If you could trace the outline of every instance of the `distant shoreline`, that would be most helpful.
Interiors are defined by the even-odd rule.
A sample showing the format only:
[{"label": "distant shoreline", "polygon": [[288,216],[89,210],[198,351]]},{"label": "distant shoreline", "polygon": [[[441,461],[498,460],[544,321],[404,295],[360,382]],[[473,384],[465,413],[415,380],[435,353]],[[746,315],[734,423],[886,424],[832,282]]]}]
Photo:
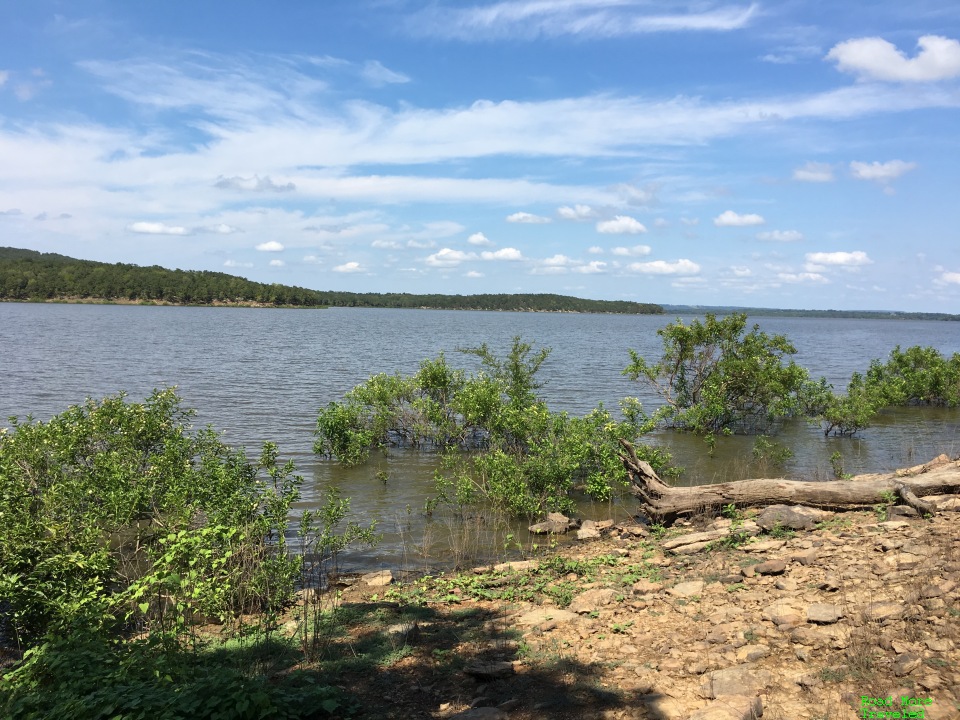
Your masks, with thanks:
[{"label": "distant shoreline", "polygon": [[[514,312],[560,314],[633,315],[646,315],[654,313],[640,313],[563,309],[523,308],[476,308],[449,306],[402,306],[340,305],[305,305],[273,304],[251,301],[226,302],[218,300],[207,303],[184,303],[165,300],[133,300],[122,298],[67,297],[44,299],[21,299],[0,297],[0,302],[27,304],[79,304],[168,307],[255,308],[269,309],[320,310],[339,308],[394,310],[431,310],[475,312]],[[663,313],[655,313],[662,316],[681,315],[703,315],[707,313],[719,315],[741,312],[752,318],[769,317],[783,317],[833,319],[868,319],[906,321],[914,320],[933,321],[960,321],[960,315],[937,313],[885,311],[804,310],[796,309],[687,306],[672,306],[666,305]]]}]

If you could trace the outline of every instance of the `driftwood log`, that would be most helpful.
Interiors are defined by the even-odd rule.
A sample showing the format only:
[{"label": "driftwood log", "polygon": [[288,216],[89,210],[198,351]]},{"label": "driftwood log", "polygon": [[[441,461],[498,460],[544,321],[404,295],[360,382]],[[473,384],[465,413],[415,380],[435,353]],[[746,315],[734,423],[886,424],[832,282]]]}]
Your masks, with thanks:
[{"label": "driftwood log", "polygon": [[937,510],[937,504],[920,499],[928,496],[960,493],[960,462],[943,455],[929,463],[893,473],[862,475],[846,480],[816,482],[779,479],[755,479],[692,487],[672,487],[663,482],[647,462],[639,460],[630,442],[622,440],[620,457],[631,481],[631,493],[639,500],[641,513],[657,522],[669,523],[681,516],[691,515],[732,504],[738,507],[761,507],[777,504],[801,505],[834,511],[864,509],[886,502],[891,496],[896,496],[922,514],[934,514]]}]

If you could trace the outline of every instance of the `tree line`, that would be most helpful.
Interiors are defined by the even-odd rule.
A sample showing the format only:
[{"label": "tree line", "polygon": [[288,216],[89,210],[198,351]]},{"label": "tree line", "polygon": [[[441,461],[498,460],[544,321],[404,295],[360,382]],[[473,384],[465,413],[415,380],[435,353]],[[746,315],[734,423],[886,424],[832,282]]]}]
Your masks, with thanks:
[{"label": "tree line", "polygon": [[61,255],[14,248],[0,248],[0,300],[25,301],[65,300],[71,299],[200,305],[223,304],[254,304],[278,307],[348,307],[403,308],[639,314],[658,314],[664,312],[660,305],[627,301],[591,300],[552,294],[502,294],[460,295],[392,293],[359,293],[340,291],[321,291],[272,283],[259,283],[221,272],[172,270],[158,266],[145,267],[121,263],[112,264],[71,258]]}]

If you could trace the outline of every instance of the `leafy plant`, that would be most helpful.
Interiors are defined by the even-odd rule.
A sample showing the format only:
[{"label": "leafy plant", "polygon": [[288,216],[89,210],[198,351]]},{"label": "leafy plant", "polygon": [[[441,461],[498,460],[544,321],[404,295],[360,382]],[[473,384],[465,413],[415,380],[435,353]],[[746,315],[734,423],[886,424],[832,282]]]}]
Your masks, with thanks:
[{"label": "leafy plant", "polygon": [[[473,374],[451,367],[442,354],[435,360],[421,361],[419,372],[411,377],[376,375],[349,392],[341,403],[332,403],[318,414],[315,451],[352,465],[364,461],[372,448],[392,446],[442,452],[441,468],[435,478],[437,495],[426,503],[428,514],[443,506],[462,518],[465,507],[483,499],[511,515],[533,517],[547,511],[571,511],[574,505],[572,493],[579,490],[597,500],[607,500],[627,485],[627,476],[619,457],[619,439],[634,440],[654,427],[635,398],[624,399],[619,420],[601,405],[581,418],[550,411],[537,393],[542,386],[535,376],[549,356],[549,348],[537,350],[517,336],[505,357],[497,357],[486,344],[460,351],[480,358],[480,370]],[[636,451],[656,469],[668,475],[669,455],[661,449],[639,446]]]},{"label": "leafy plant", "polygon": [[23,648],[36,644],[46,632],[81,629],[110,632],[129,623],[170,628],[168,620],[201,616],[225,619],[237,614],[282,605],[291,595],[299,561],[286,555],[284,535],[290,504],[298,497],[300,481],[291,464],[278,466],[276,448],[268,443],[256,463],[224,445],[210,428],[191,432],[187,423],[191,415],[171,388],[156,392],[142,403],[127,403],[123,395],[75,406],[45,423],[12,419],[12,431],[0,435],[0,583],[14,640]]},{"label": "leafy plant", "polygon": [[793,362],[783,362],[797,350],[783,335],[768,336],[756,325],[746,333],[746,314],[736,313],[718,320],[712,313],[687,325],[679,320],[657,331],[663,342],[662,356],[656,363],[648,362],[635,351],[630,350],[631,362],[623,372],[634,380],[643,379],[654,387],[666,403],[654,416],[659,423],[669,427],[689,430],[703,434],[727,431],[752,434],[768,432],[780,419],[797,414],[803,405],[802,394],[808,384],[808,372]]}]

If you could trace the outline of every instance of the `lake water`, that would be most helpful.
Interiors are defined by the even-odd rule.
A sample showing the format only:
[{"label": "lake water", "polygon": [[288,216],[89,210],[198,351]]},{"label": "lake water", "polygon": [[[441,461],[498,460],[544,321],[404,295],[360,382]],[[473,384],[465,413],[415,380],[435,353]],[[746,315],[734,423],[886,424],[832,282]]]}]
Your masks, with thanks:
[{"label": "lake water", "polygon": [[[631,347],[649,359],[657,357],[661,344],[656,332],[675,317],[366,309],[291,310],[0,303],[0,426],[11,415],[45,420],[72,404],[125,391],[132,400],[141,400],[155,388],[177,385],[185,407],[197,409],[197,424],[213,424],[231,445],[248,447],[252,456],[266,439],[278,443],[282,457],[293,459],[305,479],[303,508],[310,505],[332,484],[350,497],[356,519],[378,519],[386,540],[376,551],[352,554],[347,562],[360,567],[393,567],[406,562],[425,538],[436,540],[435,556],[448,554],[441,528],[422,517],[423,502],[432,489],[432,457],[401,452],[349,470],[314,456],[311,450],[317,410],[376,372],[415,372],[420,360],[445,352],[450,362],[472,369],[476,360],[455,350],[487,343],[495,352],[505,352],[514,336],[553,350],[539,377],[546,383],[542,393],[552,409],[584,414],[601,402],[612,408],[625,396],[638,396],[650,412],[659,404],[655,394],[621,375]],[[960,417],[956,411],[907,409],[886,413],[858,439],[825,439],[817,429],[796,422],[775,438],[794,449],[795,456],[780,473],[796,478],[831,477],[830,454],[839,449],[848,472],[874,472],[926,461],[940,452],[958,454]],[[930,345],[947,354],[960,351],[960,322],[798,318],[756,318],[762,330],[786,334],[798,349],[796,361],[841,389],[853,371],[864,371],[872,358],[885,358],[894,346]],[[693,484],[753,476],[771,471],[752,462],[753,438],[722,438],[712,458],[702,440],[683,434],[659,433],[651,441],[668,445],[686,471],[682,482]],[[629,513],[629,506],[614,507],[584,508],[584,514]],[[386,484],[376,479],[378,469],[389,474]]]}]

